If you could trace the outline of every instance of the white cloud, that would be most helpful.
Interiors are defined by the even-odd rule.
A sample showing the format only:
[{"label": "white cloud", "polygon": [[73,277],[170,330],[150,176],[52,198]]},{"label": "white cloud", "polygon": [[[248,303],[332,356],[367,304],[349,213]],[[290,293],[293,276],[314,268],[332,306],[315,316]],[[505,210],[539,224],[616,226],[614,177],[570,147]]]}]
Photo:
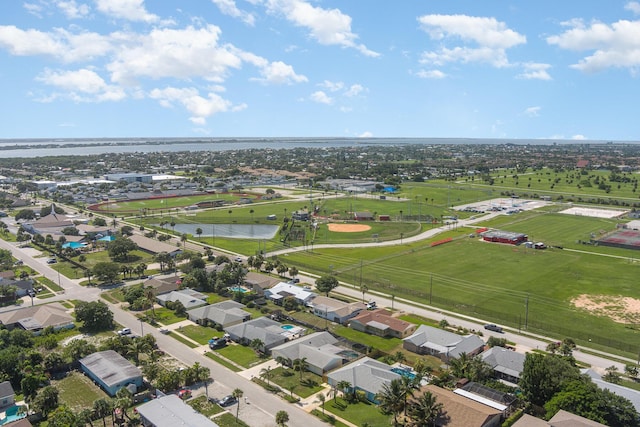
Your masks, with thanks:
[{"label": "white cloud", "polygon": [[484,17],[476,17],[464,15],[425,15],[417,18],[423,30],[429,34],[431,39],[443,42],[449,39],[470,43],[474,46],[456,46],[452,48],[443,47],[437,51],[423,52],[421,63],[437,65],[442,65],[452,62],[460,62],[464,63],[475,62],[488,63],[496,67],[504,67],[510,65],[505,50],[518,45],[526,43],[526,37],[508,28],[505,23],[498,21],[494,18]]},{"label": "white cloud", "polygon": [[332,92],[335,92],[340,90],[344,88],[344,83],[342,82],[332,82],[328,80],[324,80],[323,82],[318,85]]},{"label": "white cloud", "polygon": [[95,0],[96,2],[97,9],[104,14],[116,18],[139,22],[153,23],[159,21],[159,17],[157,15],[149,13],[145,8],[143,0]]},{"label": "white cloud", "polygon": [[308,81],[307,76],[296,74],[293,67],[280,61],[276,61],[265,65],[261,68],[260,72],[263,78],[253,78],[251,80],[269,84],[288,84],[299,83]]},{"label": "white cloud", "polygon": [[75,0],[58,0],[55,4],[63,13],[67,18],[72,19],[77,19],[82,18],[88,15],[90,11],[89,5],[85,4],[77,4]]},{"label": "white cloud", "polygon": [[354,97],[367,90],[362,85],[358,84],[354,84],[349,87],[349,89],[345,92],[345,96],[350,97]]},{"label": "white cloud", "polygon": [[640,3],[636,1],[630,1],[625,5],[624,9],[627,10],[628,10],[635,14],[640,14]]},{"label": "white cloud", "polygon": [[541,109],[541,107],[537,106],[531,106],[533,107],[529,107],[524,110],[524,115],[528,116],[529,117],[538,117]]},{"label": "white cloud", "polygon": [[39,18],[42,18],[42,13],[43,9],[42,5],[37,4],[33,3],[23,3],[23,6],[27,12]]},{"label": "white cloud", "polygon": [[587,139],[586,136],[585,136],[581,134],[576,134],[571,137],[572,140],[585,140]]},{"label": "white cloud", "polygon": [[312,38],[322,45],[338,45],[347,48],[352,48],[357,50],[365,56],[374,57],[378,57],[380,54],[369,49],[363,44],[357,44],[358,35],[352,32],[351,27],[352,17],[343,13],[338,9],[325,9],[313,6],[308,2],[301,0],[266,0],[266,4],[270,13],[281,13],[291,22],[296,26],[303,27],[308,29]]},{"label": "white cloud", "polygon": [[251,13],[244,11],[240,10],[237,6],[234,0],[211,0],[218,8],[220,12],[226,15],[239,19],[248,25],[253,26],[255,23],[255,17]]},{"label": "white cloud", "polygon": [[369,138],[373,137],[373,133],[369,131],[366,131],[358,135],[359,138]]},{"label": "white cloud", "polygon": [[571,67],[588,73],[601,71],[610,68],[628,68],[634,74],[640,65],[640,40],[637,36],[640,32],[640,21],[620,20],[610,25],[596,21],[587,26],[581,20],[573,20],[564,24],[572,28],[560,34],[548,37],[547,42],[552,45],[556,45],[563,49],[575,51],[594,51],[591,55],[584,57],[576,64],[571,65]]},{"label": "white cloud", "polygon": [[315,102],[324,104],[329,105],[333,103],[333,99],[327,95],[324,91],[316,91],[310,95],[310,99]]},{"label": "white cloud", "polygon": [[75,34],[63,29],[56,29],[50,33],[32,29],[23,30],[13,26],[0,26],[0,48],[6,49],[10,54],[18,56],[25,56],[48,55],[65,62],[88,61],[106,55],[112,48],[112,42],[109,36],[103,36],[99,34],[87,32]]},{"label": "white cloud", "polygon": [[536,63],[525,63],[523,65],[524,71],[516,77],[526,79],[551,80],[553,80],[547,71],[551,66],[550,64]]},{"label": "white cloud", "polygon": [[421,70],[416,73],[417,76],[421,78],[432,79],[442,79],[448,76],[443,72],[439,70]]},{"label": "white cloud", "polygon": [[124,99],[126,96],[125,92],[119,87],[107,84],[94,70],[82,69],[74,71],[54,71],[47,69],[35,79],[47,85],[52,86],[65,91],[64,94],[59,93],[55,93],[45,98],[49,100],[60,98],[70,99],[77,102],[91,102],[118,101]]},{"label": "white cloud", "polygon": [[153,89],[149,94],[150,98],[158,100],[163,107],[172,107],[174,103],[180,104],[190,112],[192,116],[188,119],[192,122],[199,125],[204,125],[207,118],[221,112],[236,111],[246,108],[244,104],[235,106],[229,101],[224,99],[215,93],[209,92],[206,97],[201,96],[196,88],[183,88],[167,87],[163,89]]}]

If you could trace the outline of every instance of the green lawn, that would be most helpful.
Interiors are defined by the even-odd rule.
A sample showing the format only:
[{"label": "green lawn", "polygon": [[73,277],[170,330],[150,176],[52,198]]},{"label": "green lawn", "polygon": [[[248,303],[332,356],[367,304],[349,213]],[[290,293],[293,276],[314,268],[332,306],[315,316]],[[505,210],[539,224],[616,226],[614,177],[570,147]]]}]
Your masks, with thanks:
[{"label": "green lawn", "polygon": [[198,345],[173,332],[170,332],[168,335],[175,339],[192,348],[194,348],[198,347]]},{"label": "green lawn", "polygon": [[335,333],[348,339],[387,353],[391,352],[395,349],[402,345],[402,340],[398,338],[383,338],[362,332],[343,326],[337,326],[334,330]]},{"label": "green lawn", "polygon": [[322,412],[322,409],[318,410],[319,409],[315,409],[311,411],[311,414],[317,417],[321,420],[333,426],[340,427],[348,427],[348,425],[338,420],[336,420],[334,416],[330,413],[325,411],[325,413]]},{"label": "green lawn", "polygon": [[[302,380],[301,380],[299,371],[295,371],[290,368],[279,367],[270,371],[270,383],[279,385],[288,395],[291,386],[295,386],[292,393],[296,394],[302,398],[308,397],[322,390],[321,382],[323,382],[321,377],[311,372],[306,371],[302,373]],[[266,383],[266,377],[262,378]]]},{"label": "green lawn", "polygon": [[235,372],[238,372],[242,370],[236,366],[230,363],[226,360],[222,358],[214,352],[206,352],[205,355],[219,364],[220,364]]},{"label": "green lawn", "polygon": [[225,357],[246,368],[249,368],[257,363],[265,361],[269,359],[259,357],[254,350],[247,346],[244,346],[239,344],[231,343],[225,347],[215,351]]},{"label": "green lawn", "polygon": [[217,336],[222,336],[224,332],[220,332],[213,328],[196,325],[187,325],[179,329],[179,332],[197,342],[202,345],[207,344],[212,337]]},{"label": "green lawn", "polygon": [[245,423],[240,419],[236,420],[235,415],[225,411],[222,415],[214,417],[213,421],[220,427],[251,427]]},{"label": "green lawn", "polygon": [[61,380],[52,382],[59,391],[59,399],[60,403],[67,404],[74,412],[78,412],[85,408],[91,408],[94,401],[103,398],[108,398],[107,394],[104,392],[87,377],[77,372],[72,372],[65,378]]},{"label": "green lawn", "polygon": [[400,319],[418,325],[426,325],[434,327],[439,327],[439,322],[419,316],[411,314],[412,315],[406,314],[405,315],[401,315],[397,317]]},{"label": "green lawn", "polygon": [[325,411],[330,412],[356,425],[361,426],[366,422],[372,427],[388,427],[391,423],[392,417],[381,413],[375,405],[368,402],[360,402],[353,404],[348,404],[343,398],[339,397],[334,400],[328,400],[325,404]]},{"label": "green lawn", "polygon": [[[183,321],[187,319],[186,317],[182,317],[176,316],[174,311],[164,307],[159,308],[155,308],[155,320],[160,323],[164,325],[168,325],[176,323]],[[150,311],[147,311],[147,314],[150,315]],[[184,333],[184,329],[182,332]]]}]

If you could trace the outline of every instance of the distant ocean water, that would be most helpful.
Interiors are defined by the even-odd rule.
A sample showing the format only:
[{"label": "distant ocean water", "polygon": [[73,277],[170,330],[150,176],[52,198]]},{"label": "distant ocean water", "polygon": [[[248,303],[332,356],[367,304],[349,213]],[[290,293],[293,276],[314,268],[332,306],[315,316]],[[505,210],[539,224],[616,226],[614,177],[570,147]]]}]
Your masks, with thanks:
[{"label": "distant ocean water", "polygon": [[[497,144],[536,145],[565,144],[604,144],[612,141],[591,141],[532,139],[484,139],[462,138],[137,138],[103,139],[0,139],[0,158],[27,158],[51,156],[90,155],[109,153],[137,153],[195,151],[224,151],[254,149],[282,149],[302,147],[346,147],[357,146],[425,144]],[[615,143],[632,144],[638,142],[620,141]]]}]

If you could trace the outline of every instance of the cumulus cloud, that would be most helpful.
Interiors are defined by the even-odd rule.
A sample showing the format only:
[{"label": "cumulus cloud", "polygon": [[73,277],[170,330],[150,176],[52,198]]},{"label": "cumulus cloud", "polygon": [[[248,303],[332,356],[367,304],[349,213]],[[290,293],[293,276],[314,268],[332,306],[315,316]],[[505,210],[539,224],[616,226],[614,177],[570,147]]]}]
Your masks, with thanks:
[{"label": "cumulus cloud", "polygon": [[332,92],[336,92],[343,89],[344,87],[344,83],[342,82],[332,82],[328,80],[324,80],[323,82],[318,85]]},{"label": "cumulus cloud", "polygon": [[343,13],[338,9],[326,9],[319,7],[315,7],[308,2],[303,0],[266,0],[266,5],[269,12],[282,15],[296,26],[306,28],[309,32],[310,36],[322,45],[337,45],[342,47],[355,49],[366,56],[373,57],[378,57],[380,54],[367,48],[364,44],[357,43],[358,35],[352,32],[351,25],[352,19],[350,16]]},{"label": "cumulus cloud", "polygon": [[531,106],[533,107],[529,107],[524,110],[524,115],[528,116],[529,117],[538,117],[541,109],[541,107],[537,106]]},{"label": "cumulus cloud", "polygon": [[260,78],[254,78],[250,80],[261,82],[267,84],[292,84],[296,83],[307,82],[308,80],[306,76],[297,74],[294,70],[292,66],[276,60],[275,62],[269,63],[261,67],[260,74],[264,77]]},{"label": "cumulus cloud", "polygon": [[54,3],[63,13],[67,18],[72,19],[77,19],[85,17],[89,14],[90,10],[89,6],[83,3],[79,4],[74,0],[59,0]]},{"label": "cumulus cloud", "polygon": [[154,89],[149,93],[149,97],[157,100],[164,107],[170,108],[176,103],[180,104],[189,111],[192,116],[188,119],[195,124],[202,125],[206,124],[206,118],[222,112],[239,111],[247,107],[243,104],[234,106],[230,101],[224,99],[214,92],[209,92],[206,97],[201,96],[196,88],[183,88],[167,87],[163,89]]},{"label": "cumulus cloud", "polygon": [[253,26],[255,23],[255,19],[254,15],[248,12],[240,10],[237,6],[234,0],[211,0],[217,6],[221,13],[239,19],[248,25]]},{"label": "cumulus cloud", "polygon": [[552,80],[551,75],[546,71],[552,66],[550,64],[538,63],[525,63],[523,65],[524,71],[518,75],[518,78],[527,79],[548,80]]},{"label": "cumulus cloud", "polygon": [[12,25],[7,26],[0,26],[0,48],[6,49],[10,54],[18,56],[25,56],[48,55],[64,62],[73,62],[88,61],[105,55],[112,50],[112,41],[109,36],[104,36],[93,32],[72,33],[64,29],[56,29],[51,32],[44,32],[34,29],[22,30]]},{"label": "cumulus cloud", "polygon": [[59,98],[66,98],[78,102],[91,102],[118,101],[127,97],[123,89],[117,86],[107,84],[95,71],[87,69],[83,69],[72,71],[55,71],[47,69],[35,79],[49,86],[53,86],[64,91],[64,93],[55,92],[44,99],[48,101]]},{"label": "cumulus cloud", "polygon": [[422,54],[421,63],[434,65],[438,66],[454,62],[467,63],[474,62],[487,63],[497,67],[504,67],[510,65],[507,57],[506,50],[515,46],[526,43],[526,37],[507,27],[505,23],[498,21],[494,18],[486,17],[478,17],[463,15],[443,15],[436,14],[417,17],[421,27],[432,39],[443,43],[450,40],[461,41],[471,45],[455,46],[453,48],[443,47],[436,51],[427,51]]},{"label": "cumulus cloud", "polygon": [[571,137],[572,140],[585,140],[587,139],[586,136],[585,136],[581,134],[576,134]]},{"label": "cumulus cloud", "polygon": [[569,29],[560,34],[551,36],[546,39],[547,43],[557,46],[562,49],[577,51],[592,51],[593,53],[583,58],[578,63],[570,65],[572,68],[589,73],[599,72],[609,68],[628,68],[632,73],[636,73],[640,62],[640,40],[637,36],[640,32],[640,21],[621,20],[609,25],[601,22],[595,21],[588,25],[580,20],[574,20],[564,23]]},{"label": "cumulus cloud", "polygon": [[41,18],[43,9],[42,5],[33,3],[23,3],[23,6],[26,11],[31,14],[39,18]]},{"label": "cumulus cloud", "polygon": [[373,133],[369,131],[366,131],[358,135],[359,138],[369,138],[373,137]]},{"label": "cumulus cloud", "polygon": [[636,14],[640,14],[640,3],[636,1],[630,1],[625,5],[624,9],[632,12],[632,13]]},{"label": "cumulus cloud", "polygon": [[349,89],[345,92],[345,96],[349,97],[353,97],[357,96],[361,93],[362,93],[367,90],[361,85],[359,84],[354,84],[349,87]]},{"label": "cumulus cloud", "polygon": [[421,78],[432,79],[442,79],[448,76],[443,72],[439,70],[421,70],[416,73],[417,76]]},{"label": "cumulus cloud", "polygon": [[333,99],[327,95],[324,91],[316,91],[310,95],[310,99],[315,102],[324,104],[329,105],[333,103]]},{"label": "cumulus cloud", "polygon": [[159,21],[159,17],[156,15],[148,12],[145,7],[143,0],[95,0],[96,4],[97,10],[106,15],[116,18],[139,22],[154,23]]}]

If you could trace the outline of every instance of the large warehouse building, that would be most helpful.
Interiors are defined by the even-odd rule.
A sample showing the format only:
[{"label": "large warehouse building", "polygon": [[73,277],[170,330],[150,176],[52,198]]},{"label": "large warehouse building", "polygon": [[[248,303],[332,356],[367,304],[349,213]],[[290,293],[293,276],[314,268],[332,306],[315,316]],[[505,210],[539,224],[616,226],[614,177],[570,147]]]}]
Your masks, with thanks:
[{"label": "large warehouse building", "polygon": [[528,237],[526,234],[506,231],[496,230],[490,230],[483,233],[482,237],[484,241],[502,243],[516,245],[527,241]]}]

